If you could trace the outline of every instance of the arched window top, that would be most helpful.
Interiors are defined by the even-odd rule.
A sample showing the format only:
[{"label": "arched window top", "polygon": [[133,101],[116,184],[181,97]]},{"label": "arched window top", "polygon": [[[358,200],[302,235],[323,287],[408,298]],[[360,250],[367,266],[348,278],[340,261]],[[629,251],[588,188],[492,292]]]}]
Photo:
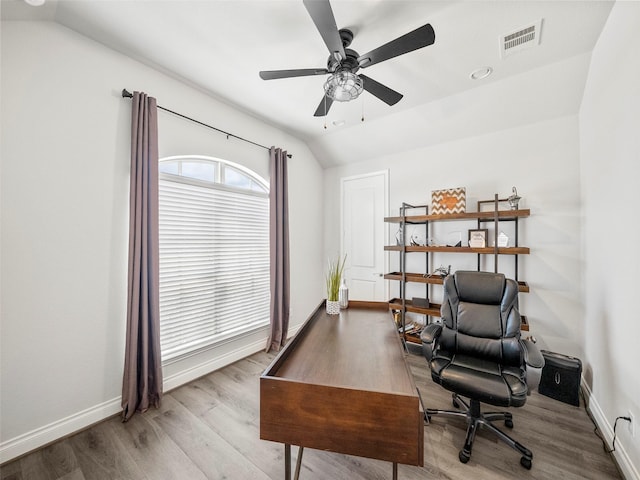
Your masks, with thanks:
[{"label": "arched window top", "polygon": [[159,168],[160,173],[175,176],[194,181],[200,184],[205,183],[224,186],[237,189],[267,194],[269,190],[268,183],[261,177],[249,169],[239,164],[218,158],[195,155],[189,156],[173,156],[160,159]]}]

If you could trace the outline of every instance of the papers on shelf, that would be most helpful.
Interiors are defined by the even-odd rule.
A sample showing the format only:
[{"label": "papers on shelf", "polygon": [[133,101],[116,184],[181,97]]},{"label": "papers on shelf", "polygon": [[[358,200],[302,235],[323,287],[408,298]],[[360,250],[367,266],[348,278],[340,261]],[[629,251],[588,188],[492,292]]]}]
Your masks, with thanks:
[{"label": "papers on shelf", "polygon": [[[405,326],[405,334],[415,334],[419,333],[422,329],[424,325],[414,322],[410,322],[412,323],[407,323]],[[401,325],[398,329],[399,332],[402,332],[402,327]]]}]

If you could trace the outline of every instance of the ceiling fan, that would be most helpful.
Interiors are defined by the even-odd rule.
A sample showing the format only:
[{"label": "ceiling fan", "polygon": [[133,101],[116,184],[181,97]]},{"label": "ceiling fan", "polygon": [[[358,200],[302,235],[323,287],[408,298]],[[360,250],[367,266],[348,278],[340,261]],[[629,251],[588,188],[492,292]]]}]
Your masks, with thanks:
[{"label": "ceiling fan", "polygon": [[313,116],[325,116],[334,101],[348,101],[356,98],[364,89],[389,105],[394,105],[402,98],[401,94],[367,76],[355,73],[360,69],[433,44],[435,40],[435,33],[430,24],[422,26],[363,55],[359,55],[356,51],[347,48],[353,39],[353,32],[347,29],[338,30],[329,0],[302,0],[330,53],[327,62],[327,68],[259,71],[260,77],[265,80],[331,74],[324,85],[325,93]]}]

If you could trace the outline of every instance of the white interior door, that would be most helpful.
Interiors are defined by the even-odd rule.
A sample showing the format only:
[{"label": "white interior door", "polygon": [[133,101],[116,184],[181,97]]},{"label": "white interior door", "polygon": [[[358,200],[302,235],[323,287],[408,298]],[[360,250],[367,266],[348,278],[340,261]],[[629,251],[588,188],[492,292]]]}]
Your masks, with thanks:
[{"label": "white interior door", "polygon": [[384,246],[387,228],[383,218],[387,215],[388,195],[388,171],[383,171],[365,175],[343,178],[341,182],[342,216],[342,252],[347,255],[345,270],[345,276],[349,290],[349,298],[353,300],[388,301],[385,281],[383,277],[386,266],[385,263]]}]

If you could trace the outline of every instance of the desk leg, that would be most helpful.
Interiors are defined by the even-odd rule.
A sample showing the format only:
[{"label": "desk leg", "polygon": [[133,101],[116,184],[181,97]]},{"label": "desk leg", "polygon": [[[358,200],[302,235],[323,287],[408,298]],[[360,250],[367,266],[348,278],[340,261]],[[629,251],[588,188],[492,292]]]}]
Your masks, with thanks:
[{"label": "desk leg", "polygon": [[398,478],[398,464],[395,462],[393,462],[392,473],[392,478],[393,480],[397,480]]},{"label": "desk leg", "polygon": [[284,449],[285,447],[285,455],[284,459],[285,463],[285,480],[291,480],[291,445],[289,444],[285,444]]},{"label": "desk leg", "polygon": [[299,477],[302,459],[304,447],[300,446],[298,452],[298,454],[296,462],[296,467],[294,476],[294,480],[299,480]]}]

